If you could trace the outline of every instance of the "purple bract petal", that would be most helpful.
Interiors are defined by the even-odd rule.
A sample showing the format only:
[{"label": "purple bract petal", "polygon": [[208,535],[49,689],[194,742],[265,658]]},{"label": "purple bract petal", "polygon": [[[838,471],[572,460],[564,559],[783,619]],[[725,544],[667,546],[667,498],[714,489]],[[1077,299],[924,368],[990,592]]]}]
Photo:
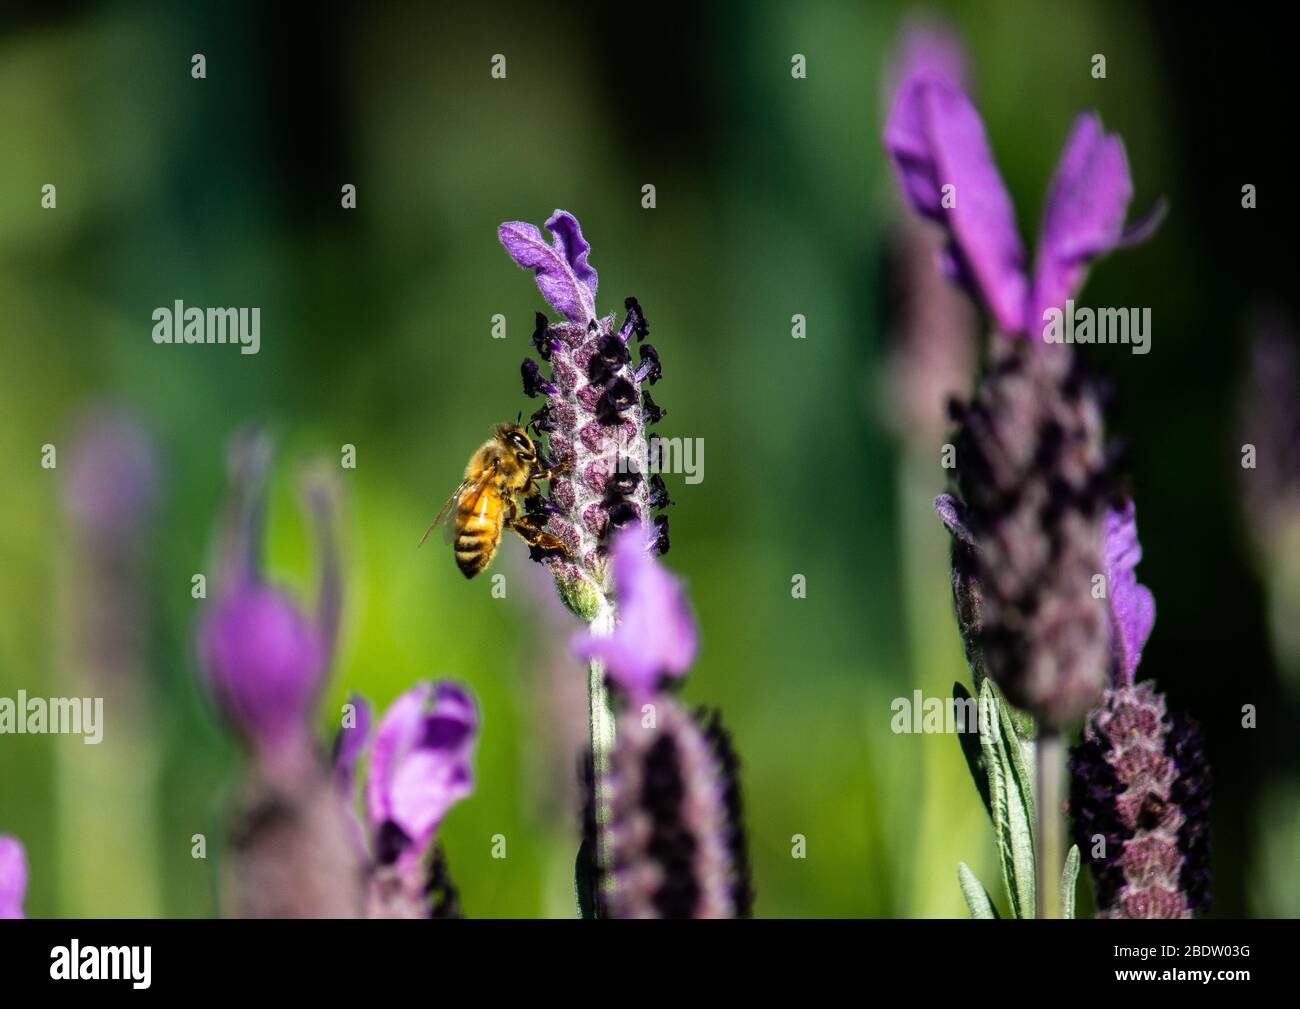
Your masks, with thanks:
[{"label": "purple bract petal", "polygon": [[28,868],[24,848],[16,838],[6,835],[0,835],[0,919],[20,919],[25,918],[23,906],[28,880]]},{"label": "purple bract petal", "polygon": [[[1025,255],[1015,224],[1014,209],[995,165],[980,116],[964,93],[952,85],[933,77],[917,76],[902,85],[887,123],[884,140],[906,198],[919,213],[946,226],[953,243],[952,253],[1003,331],[1020,333],[1024,328],[1024,308],[1027,284],[1024,272]],[[949,206],[944,207],[945,186],[951,186]]]},{"label": "purple bract petal", "polygon": [[619,534],[612,547],[613,577],[618,604],[618,622],[612,635],[581,634],[575,641],[575,650],[583,659],[598,659],[605,663],[608,678],[635,698],[653,694],[663,677],[680,677],[689,669],[697,652],[697,636],[693,617],[681,585],[650,553],[644,529],[635,526]]},{"label": "purple bract petal", "polygon": [[395,858],[408,863],[418,862],[432,840],[438,826],[450,807],[473,790],[471,763],[477,736],[478,716],[472,696],[458,684],[447,682],[419,684],[395,700],[378,726],[372,750],[367,785],[367,806],[371,829],[377,835],[392,823],[406,837]]},{"label": "purple bract petal", "polygon": [[583,325],[596,318],[595,299],[598,282],[597,272],[588,264],[590,247],[583,237],[577,219],[565,211],[557,210],[545,224],[553,238],[549,244],[535,226],[525,222],[506,222],[499,227],[499,239],[516,263],[522,267],[534,270],[539,289],[549,304],[568,319]]},{"label": "purple bract petal", "polygon": [[1134,570],[1143,555],[1138,538],[1134,504],[1129,500],[1122,510],[1111,509],[1106,514],[1103,524],[1103,554],[1111,628],[1112,678],[1116,687],[1132,684],[1142,651],[1154,624],[1155,606],[1153,594],[1145,586],[1138,584]]},{"label": "purple bract petal", "polygon": [[1089,262],[1119,245],[1124,233],[1124,220],[1133,191],[1123,142],[1118,136],[1105,134],[1099,117],[1093,112],[1079,116],[1068,138],[1047,195],[1037,249],[1031,301],[1027,318],[1028,332],[1040,339],[1044,312],[1052,308],[1063,309],[1066,301],[1078,291]]}]

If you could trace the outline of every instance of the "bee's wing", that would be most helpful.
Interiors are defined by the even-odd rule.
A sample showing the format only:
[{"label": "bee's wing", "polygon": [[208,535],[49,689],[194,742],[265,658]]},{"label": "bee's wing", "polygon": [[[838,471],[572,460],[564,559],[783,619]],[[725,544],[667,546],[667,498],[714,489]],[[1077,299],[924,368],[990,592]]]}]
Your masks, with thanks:
[{"label": "bee's wing", "polygon": [[426,531],[420,542],[422,546],[436,527],[445,522],[444,540],[449,543],[455,538],[456,522],[449,521],[462,502],[476,502],[490,482],[495,472],[496,464],[494,463],[482,471],[476,479],[464,479],[450,496]]}]

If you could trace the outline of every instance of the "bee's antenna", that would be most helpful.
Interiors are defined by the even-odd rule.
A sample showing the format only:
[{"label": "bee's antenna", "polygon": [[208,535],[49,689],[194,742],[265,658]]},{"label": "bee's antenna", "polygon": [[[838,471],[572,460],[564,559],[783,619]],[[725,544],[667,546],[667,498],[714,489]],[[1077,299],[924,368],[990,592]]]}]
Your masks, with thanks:
[{"label": "bee's antenna", "polygon": [[522,410],[517,413],[516,425],[518,426],[522,419]]}]

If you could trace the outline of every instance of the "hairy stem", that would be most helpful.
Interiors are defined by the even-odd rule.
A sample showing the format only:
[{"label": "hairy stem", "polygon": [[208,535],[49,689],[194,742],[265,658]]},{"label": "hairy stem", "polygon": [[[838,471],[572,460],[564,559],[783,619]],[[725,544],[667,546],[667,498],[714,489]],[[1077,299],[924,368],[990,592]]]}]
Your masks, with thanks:
[{"label": "hairy stem", "polygon": [[1056,730],[1042,729],[1037,744],[1037,816],[1036,901],[1038,918],[1059,919],[1061,915],[1059,886],[1063,869],[1062,836],[1062,781],[1064,773],[1064,744],[1060,735]]}]

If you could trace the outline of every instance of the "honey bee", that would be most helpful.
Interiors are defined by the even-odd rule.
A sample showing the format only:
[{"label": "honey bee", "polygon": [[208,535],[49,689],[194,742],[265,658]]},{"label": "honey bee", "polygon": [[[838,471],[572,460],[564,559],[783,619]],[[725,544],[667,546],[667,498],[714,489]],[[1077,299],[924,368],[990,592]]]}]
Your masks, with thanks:
[{"label": "honey bee", "polygon": [[472,578],[488,566],[494,557],[504,528],[513,529],[534,550],[568,555],[561,539],[541,529],[546,519],[527,513],[520,515],[518,498],[530,499],[540,495],[539,481],[548,481],[563,473],[567,467],[548,465],[523,426],[508,423],[496,426],[494,437],[483,444],[469,460],[463,480],[440,511],[421,540],[421,545],[435,528],[446,521],[446,540],[454,544],[456,563],[466,578]]}]

